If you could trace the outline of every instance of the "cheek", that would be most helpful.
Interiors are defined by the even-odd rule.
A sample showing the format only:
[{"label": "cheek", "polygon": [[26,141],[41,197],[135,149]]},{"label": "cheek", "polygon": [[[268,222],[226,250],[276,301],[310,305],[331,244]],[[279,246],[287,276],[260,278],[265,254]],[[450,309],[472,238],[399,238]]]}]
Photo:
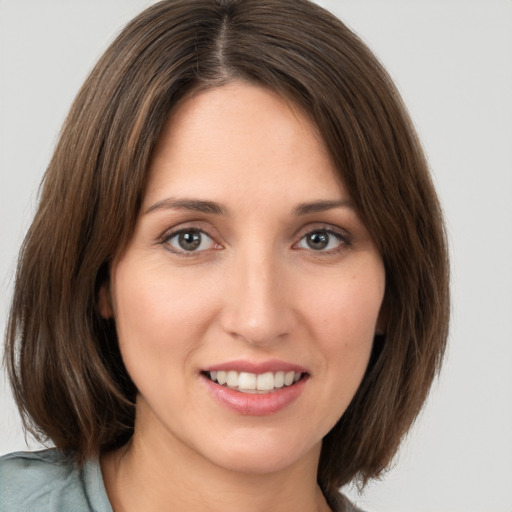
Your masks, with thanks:
[{"label": "cheek", "polygon": [[183,361],[195,347],[201,337],[200,333],[207,327],[211,312],[210,287],[198,285],[194,279],[188,280],[170,274],[167,267],[156,265],[135,265],[129,261],[122,261],[115,270],[115,318],[120,347],[127,368],[136,367],[148,371],[143,365],[156,364],[160,361]]},{"label": "cheek", "polygon": [[344,348],[357,350],[360,345],[366,345],[373,340],[384,292],[384,281],[376,278],[365,279],[355,275],[345,279],[332,279],[323,289],[319,289],[314,293],[310,293],[308,299],[310,306],[310,322],[321,335],[321,339],[330,340],[337,347],[342,339]]},{"label": "cheek", "polygon": [[345,407],[351,399],[364,375],[370,357],[385,286],[383,269],[379,266],[372,266],[364,272],[341,276],[324,283],[323,289],[318,288],[306,298],[310,304],[308,323],[317,347],[324,357],[323,375],[327,378],[335,400],[340,400]]}]

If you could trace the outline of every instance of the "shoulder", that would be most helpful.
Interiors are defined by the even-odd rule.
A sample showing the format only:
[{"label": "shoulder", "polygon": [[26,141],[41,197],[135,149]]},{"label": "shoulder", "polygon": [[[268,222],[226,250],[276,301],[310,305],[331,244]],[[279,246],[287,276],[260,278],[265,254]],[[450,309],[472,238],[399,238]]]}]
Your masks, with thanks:
[{"label": "shoulder", "polygon": [[0,457],[0,512],[58,512],[62,511],[71,512],[85,511],[98,512],[111,512],[110,506],[106,504],[100,508],[95,508],[93,501],[104,502],[106,498],[101,477],[101,473],[98,463],[91,462],[80,468],[56,449],[50,449],[36,452],[17,452]]},{"label": "shoulder", "polygon": [[340,493],[335,493],[337,494],[330,495],[326,497],[329,504],[333,512],[364,512],[352,504],[350,500]]}]

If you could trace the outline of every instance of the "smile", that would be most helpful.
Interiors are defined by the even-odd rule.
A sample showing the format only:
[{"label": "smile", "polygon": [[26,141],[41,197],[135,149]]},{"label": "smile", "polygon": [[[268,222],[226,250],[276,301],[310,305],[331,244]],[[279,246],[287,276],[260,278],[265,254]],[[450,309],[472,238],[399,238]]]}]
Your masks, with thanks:
[{"label": "smile", "polygon": [[220,371],[212,371],[204,372],[205,376],[215,383],[243,393],[256,394],[273,392],[283,388],[291,386],[297,382],[307,374],[295,371],[281,371],[260,373],[240,372],[234,370]]}]

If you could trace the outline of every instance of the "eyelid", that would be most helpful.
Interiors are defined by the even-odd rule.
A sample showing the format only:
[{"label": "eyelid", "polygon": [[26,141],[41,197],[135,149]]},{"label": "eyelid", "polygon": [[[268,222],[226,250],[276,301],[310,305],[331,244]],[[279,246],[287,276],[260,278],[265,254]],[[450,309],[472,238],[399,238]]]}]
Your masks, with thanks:
[{"label": "eyelid", "polygon": [[297,233],[298,241],[293,244],[294,248],[308,235],[319,231],[323,231],[337,238],[340,242],[340,246],[330,250],[322,251],[315,251],[311,248],[311,252],[314,252],[318,254],[331,254],[340,252],[352,245],[352,237],[346,230],[337,226],[330,224],[320,223],[306,226]]},{"label": "eyelid", "polygon": [[189,231],[197,231],[211,239],[214,245],[213,249],[219,249],[223,247],[217,240],[218,237],[211,232],[212,230],[210,225],[206,223],[197,221],[186,221],[166,230],[158,237],[157,243],[163,245],[167,250],[176,255],[188,257],[196,255],[196,256],[211,249],[205,249],[194,251],[188,251],[176,249],[169,244],[169,240],[182,233]]},{"label": "eyelid", "polygon": [[[215,233],[210,224],[202,221],[187,221],[165,230],[158,238],[157,243],[165,245],[168,251],[181,256],[191,256],[198,255],[211,249],[204,249],[196,251],[175,250],[169,246],[168,241],[173,237],[181,233],[189,231],[197,231],[211,239],[215,246],[213,249],[219,249],[223,248],[222,244],[218,242],[219,236]],[[318,250],[310,249],[311,252],[327,255],[340,252],[352,245],[352,237],[346,230],[338,226],[326,223],[313,223],[306,226],[297,231],[294,237],[297,241],[291,246],[295,249],[303,249],[296,246],[308,235],[318,231],[323,231],[340,240],[340,246],[329,250]]]}]

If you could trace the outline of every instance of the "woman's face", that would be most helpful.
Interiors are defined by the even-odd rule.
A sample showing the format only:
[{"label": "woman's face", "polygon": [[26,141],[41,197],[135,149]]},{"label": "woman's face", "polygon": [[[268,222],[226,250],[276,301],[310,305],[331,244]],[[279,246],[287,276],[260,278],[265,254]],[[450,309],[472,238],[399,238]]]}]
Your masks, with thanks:
[{"label": "woman's face", "polygon": [[383,262],[341,182],[336,176],[324,146],[310,121],[296,108],[267,89],[238,81],[200,93],[184,101],[171,116],[160,138],[150,166],[147,189],[135,230],[127,249],[114,262],[110,289],[112,309],[102,300],[103,315],[114,314],[121,351],[127,369],[139,391],[135,440],[159,454],[168,450],[194,457],[198,461],[238,471],[264,473],[308,461],[316,464],[322,439],[343,414],[360,384],[369,359],[385,287]]}]

